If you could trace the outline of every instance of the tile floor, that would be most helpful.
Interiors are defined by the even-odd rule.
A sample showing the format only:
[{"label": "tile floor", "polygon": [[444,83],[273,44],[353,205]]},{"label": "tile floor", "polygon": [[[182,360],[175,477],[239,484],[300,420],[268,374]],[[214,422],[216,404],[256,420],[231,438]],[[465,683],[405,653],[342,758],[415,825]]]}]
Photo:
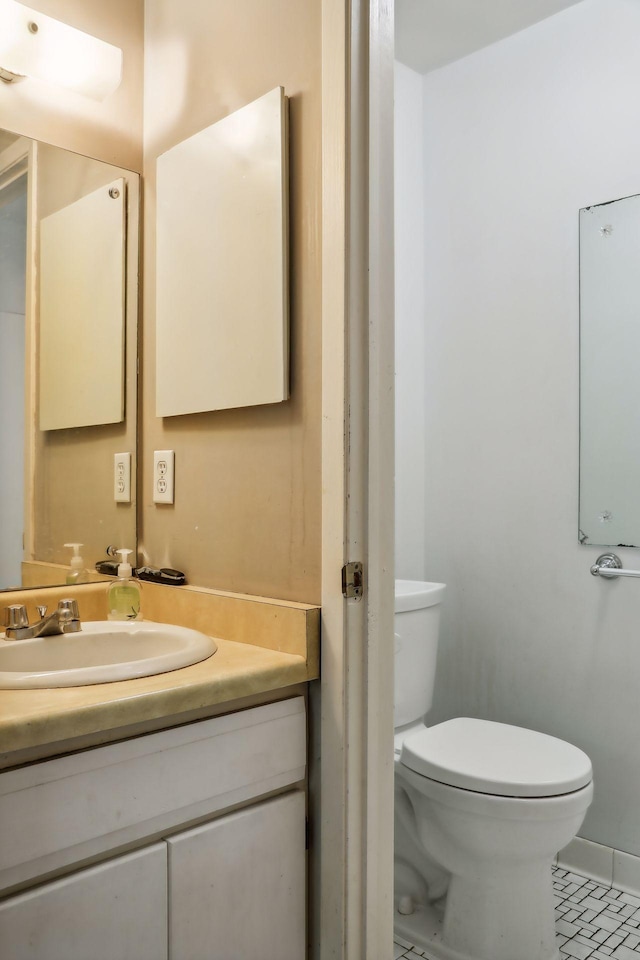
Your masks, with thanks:
[{"label": "tile floor", "polygon": [[[640,960],[640,897],[623,892],[558,867],[553,868],[553,882],[556,907],[556,922],[557,940],[562,960]],[[429,957],[429,953],[396,936],[393,959],[416,960]]]}]

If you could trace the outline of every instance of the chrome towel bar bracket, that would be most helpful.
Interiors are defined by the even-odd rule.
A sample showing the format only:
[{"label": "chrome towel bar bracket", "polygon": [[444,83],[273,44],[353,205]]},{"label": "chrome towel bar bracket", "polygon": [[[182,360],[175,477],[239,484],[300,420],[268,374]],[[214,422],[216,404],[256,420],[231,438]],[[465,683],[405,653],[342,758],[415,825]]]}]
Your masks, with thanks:
[{"label": "chrome towel bar bracket", "polygon": [[593,576],[600,576],[609,579],[614,579],[618,577],[631,577],[640,578],[640,570],[634,570],[624,569],[621,561],[619,557],[611,552],[598,557],[595,563],[591,566],[590,571]]}]

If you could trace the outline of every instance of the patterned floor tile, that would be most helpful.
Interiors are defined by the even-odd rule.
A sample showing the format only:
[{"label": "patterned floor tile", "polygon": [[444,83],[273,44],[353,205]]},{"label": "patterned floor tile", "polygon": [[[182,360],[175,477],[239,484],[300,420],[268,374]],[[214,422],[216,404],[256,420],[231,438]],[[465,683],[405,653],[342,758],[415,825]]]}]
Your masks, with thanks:
[{"label": "patterned floor tile", "polygon": [[[557,940],[562,960],[640,960],[640,898],[614,888],[608,888],[598,882],[554,866],[553,879]],[[412,945],[403,938],[396,937],[393,956],[394,960],[415,960],[426,955],[425,951]]]}]

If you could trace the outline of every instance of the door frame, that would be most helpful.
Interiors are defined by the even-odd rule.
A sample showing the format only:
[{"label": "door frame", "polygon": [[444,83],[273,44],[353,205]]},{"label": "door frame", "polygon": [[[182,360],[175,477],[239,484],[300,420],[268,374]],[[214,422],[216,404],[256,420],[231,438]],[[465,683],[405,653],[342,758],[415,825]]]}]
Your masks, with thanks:
[{"label": "door frame", "polygon": [[[322,442],[322,641],[320,690],[312,700],[312,715],[318,718],[313,740],[312,795],[317,799],[316,835],[312,840],[312,955],[323,960],[385,960],[391,955],[393,908],[393,691],[394,470],[393,105],[393,0],[322,0],[322,159],[323,167],[322,234],[323,425]],[[365,589],[362,601],[343,599],[340,570],[347,560],[364,563]]]}]

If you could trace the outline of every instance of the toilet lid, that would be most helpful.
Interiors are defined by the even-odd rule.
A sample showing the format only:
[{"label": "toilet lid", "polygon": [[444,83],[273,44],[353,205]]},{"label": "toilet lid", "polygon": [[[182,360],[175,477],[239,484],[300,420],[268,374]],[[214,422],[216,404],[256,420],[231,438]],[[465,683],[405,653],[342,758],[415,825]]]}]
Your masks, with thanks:
[{"label": "toilet lid", "polygon": [[418,774],[451,786],[498,796],[517,797],[551,797],[575,791],[587,785],[593,779],[590,759],[582,750],[557,738],[527,729],[496,722],[467,718],[456,718],[409,734],[403,741],[400,762]]}]

